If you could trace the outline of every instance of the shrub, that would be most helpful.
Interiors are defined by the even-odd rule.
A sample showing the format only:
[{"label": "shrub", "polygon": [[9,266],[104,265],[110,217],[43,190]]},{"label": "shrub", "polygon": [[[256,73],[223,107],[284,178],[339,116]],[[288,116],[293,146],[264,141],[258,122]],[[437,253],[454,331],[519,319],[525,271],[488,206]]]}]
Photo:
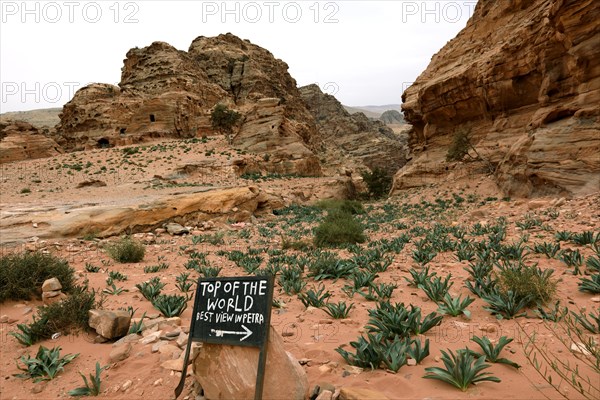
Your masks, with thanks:
[{"label": "shrub", "polygon": [[551,269],[542,270],[535,265],[529,266],[519,263],[513,263],[502,266],[498,274],[499,291],[506,293],[512,291],[517,298],[529,298],[527,305],[541,304],[545,304],[551,300],[556,291],[557,281],[551,277],[553,270]]},{"label": "shrub", "polygon": [[331,210],[337,209],[354,215],[359,214],[364,214],[365,211],[361,202],[354,200],[325,199],[327,200],[322,200],[317,203],[316,206],[322,209],[330,211]]},{"label": "shrub", "polygon": [[100,376],[102,371],[109,366],[100,367],[100,365],[97,361],[95,371],[95,375],[89,374],[90,381],[87,380],[86,376],[80,373],[83,379],[85,386],[74,389],[68,392],[68,394],[75,397],[84,396],[98,396],[100,393],[101,384],[101,380]]},{"label": "shrub", "polygon": [[392,178],[389,173],[384,170],[380,168],[376,168],[371,171],[373,172],[365,171],[361,172],[361,176],[366,185],[367,185],[369,196],[376,199],[381,198],[387,195],[391,189],[392,183]]},{"label": "shrub", "polygon": [[223,134],[232,134],[233,128],[237,123],[242,116],[238,113],[229,109],[226,105],[222,104],[217,104],[213,110],[210,117],[212,128]]},{"label": "shrub", "polygon": [[51,255],[43,254],[39,252],[23,253],[7,255],[0,258],[0,302],[7,300],[30,300],[32,296],[41,297],[41,286],[45,280],[55,277],[59,280],[62,286],[62,290],[67,293],[72,292],[74,285],[74,271],[69,265],[67,261]]},{"label": "shrub", "polygon": [[116,261],[122,263],[133,263],[142,261],[145,254],[145,248],[142,243],[129,237],[124,237],[115,243],[107,246],[106,249],[109,255]]},{"label": "shrub", "polygon": [[449,148],[446,155],[446,161],[462,161],[469,153],[472,147],[470,133],[468,130],[460,129],[454,133],[452,139],[452,143]]},{"label": "shrub", "polygon": [[88,328],[88,313],[90,309],[101,307],[101,300],[97,302],[95,291],[88,291],[86,286],[77,286],[72,292],[72,294],[62,301],[43,306],[38,309],[37,315],[33,317],[32,323],[28,324],[20,324],[16,326],[20,332],[12,332],[11,334],[23,345],[30,346],[38,341],[50,338],[53,333],[60,332],[67,334],[74,330]]},{"label": "shrub", "polygon": [[363,232],[364,228],[362,224],[353,217],[352,214],[338,210],[331,210],[328,214],[324,221],[315,229],[314,244],[319,247],[332,246],[338,246],[344,244],[353,244],[365,242],[366,238]]}]

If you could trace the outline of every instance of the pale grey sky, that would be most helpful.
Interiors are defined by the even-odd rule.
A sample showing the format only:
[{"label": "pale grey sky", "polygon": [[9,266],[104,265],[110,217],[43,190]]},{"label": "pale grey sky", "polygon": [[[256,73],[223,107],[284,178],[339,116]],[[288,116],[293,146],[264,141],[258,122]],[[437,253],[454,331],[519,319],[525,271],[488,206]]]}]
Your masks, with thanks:
[{"label": "pale grey sky", "polygon": [[427,66],[432,56],[464,27],[476,4],[476,0],[440,1],[137,1],[12,1],[0,0],[0,54],[1,112],[53,107],[60,107],[72,97],[74,90],[92,82],[118,83],[125,53],[132,47],[145,47],[156,41],[163,41],[186,51],[194,38],[229,32],[267,49],[290,66],[289,71],[300,86],[317,82],[324,91],[333,94],[345,105],[375,105],[399,103],[402,92]]}]

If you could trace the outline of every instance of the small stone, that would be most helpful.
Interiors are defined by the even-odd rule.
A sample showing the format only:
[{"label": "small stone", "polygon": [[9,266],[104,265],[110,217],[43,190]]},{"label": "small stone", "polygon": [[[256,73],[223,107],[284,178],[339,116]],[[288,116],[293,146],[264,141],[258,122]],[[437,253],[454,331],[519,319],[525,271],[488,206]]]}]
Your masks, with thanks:
[{"label": "small stone", "polygon": [[571,346],[571,351],[582,354],[586,356],[590,356],[591,354],[589,350],[586,347],[584,343],[579,342],[577,343],[572,343]]},{"label": "small stone", "polygon": [[52,278],[44,281],[42,285],[42,292],[59,291],[63,288],[60,282],[57,278]]},{"label": "small stone", "polygon": [[600,297],[593,297],[590,299],[592,302],[596,302],[596,303],[600,302]]},{"label": "small stone", "polygon": [[0,323],[8,323],[9,319],[10,318],[6,315],[2,315],[1,317],[0,315]]},{"label": "small stone", "polygon": [[332,400],[333,394],[333,392],[329,390],[322,390],[316,398],[316,400]]},{"label": "small stone", "polygon": [[47,305],[59,302],[67,298],[65,294],[60,291],[52,291],[48,292],[43,292],[42,295],[42,299],[44,304]]},{"label": "small stone", "polygon": [[183,360],[178,358],[178,359],[169,360],[165,361],[161,364],[161,367],[167,369],[180,372],[183,371],[183,366],[184,362]]},{"label": "small stone", "polygon": [[330,366],[326,365],[322,365],[320,366],[319,366],[318,370],[323,373],[327,373],[331,372],[332,368]]},{"label": "small stone", "polygon": [[439,356],[435,356],[434,359],[437,363],[438,362],[440,361],[440,357]]},{"label": "small stone", "polygon": [[189,230],[181,225],[176,223],[169,223],[165,225],[165,228],[168,233],[172,235],[181,235],[189,233]]},{"label": "small stone", "polygon": [[310,365],[310,362],[313,360],[306,358],[302,358],[298,360],[299,364],[302,365]]},{"label": "small stone", "polygon": [[181,348],[188,344],[188,335],[182,332],[181,331],[178,337],[177,336],[176,344]]},{"label": "small stone", "polygon": [[417,364],[416,360],[411,358],[408,358],[407,361],[407,365],[410,366],[416,366]]},{"label": "small stone", "polygon": [[155,382],[154,380],[153,386],[155,386],[162,385],[163,381],[163,380],[164,379],[161,378],[157,379]]},{"label": "small stone", "polygon": [[38,394],[42,392],[45,388],[47,384],[47,381],[42,381],[38,383],[31,389],[31,392],[34,394]]},{"label": "small stone", "polygon": [[116,310],[112,311],[108,310],[89,310],[89,320],[88,322],[89,326],[96,330],[97,333],[110,339],[126,336],[129,330],[131,317],[128,311],[122,310]]},{"label": "small stone", "polygon": [[351,374],[355,374],[357,375],[363,372],[363,368],[362,368],[355,366],[346,365],[343,367],[345,371],[349,372]]},{"label": "small stone", "polygon": [[132,386],[133,382],[130,380],[128,380],[122,385],[121,390],[124,392]]},{"label": "small stone", "polygon": [[162,341],[162,340],[153,344],[152,349],[151,347],[151,352],[154,353],[158,352],[161,346],[165,345],[169,343],[166,341]]},{"label": "small stone", "polygon": [[127,357],[128,359],[132,347],[130,343],[127,343],[120,346],[113,348],[109,355],[109,361],[110,363],[114,363],[125,360]]},{"label": "small stone", "polygon": [[161,331],[156,331],[158,332],[154,332],[140,339],[140,343],[144,344],[148,344],[156,342],[159,338],[161,334]]},{"label": "small stone", "polygon": [[23,310],[22,314],[25,315],[30,313],[34,310],[30,307],[25,307]]}]

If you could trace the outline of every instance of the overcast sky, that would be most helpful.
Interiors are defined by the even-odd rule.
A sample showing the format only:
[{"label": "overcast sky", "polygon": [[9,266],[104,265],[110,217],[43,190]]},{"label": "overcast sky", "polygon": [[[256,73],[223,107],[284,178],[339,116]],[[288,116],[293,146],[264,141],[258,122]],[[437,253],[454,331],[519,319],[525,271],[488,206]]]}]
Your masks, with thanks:
[{"label": "overcast sky", "polygon": [[1,1],[0,48],[1,112],[63,106],[71,98],[74,90],[92,82],[118,83],[125,53],[131,48],[148,46],[155,41],[167,42],[181,50],[187,50],[194,38],[229,32],[267,49],[290,66],[289,71],[300,86],[317,82],[324,91],[334,95],[345,105],[378,105],[400,103],[403,90],[426,68],[432,56],[464,27],[476,4],[476,0],[440,1],[134,1]]}]

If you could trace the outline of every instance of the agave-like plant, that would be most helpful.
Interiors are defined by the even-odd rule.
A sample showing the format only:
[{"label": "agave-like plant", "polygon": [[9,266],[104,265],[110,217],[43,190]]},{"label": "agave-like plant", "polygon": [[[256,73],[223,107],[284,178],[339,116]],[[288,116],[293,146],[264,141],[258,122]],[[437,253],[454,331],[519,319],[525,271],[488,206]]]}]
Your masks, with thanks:
[{"label": "agave-like plant", "polygon": [[471,314],[466,308],[473,302],[476,300],[468,296],[462,300],[461,296],[455,298],[451,297],[447,292],[443,299],[441,304],[439,304],[438,313],[450,315],[455,317],[461,314],[463,314],[466,318],[470,318]]},{"label": "agave-like plant", "polygon": [[511,319],[514,317],[524,316],[527,312],[519,313],[523,308],[525,308],[532,298],[530,295],[522,297],[518,296],[515,292],[509,290],[506,292],[501,292],[489,293],[482,298],[490,305],[484,308],[494,314],[499,318]]},{"label": "agave-like plant", "polygon": [[582,278],[578,284],[580,291],[589,293],[596,294],[600,293],[600,272],[595,274],[591,275],[591,279],[586,278]]},{"label": "agave-like plant", "polygon": [[478,344],[482,349],[484,354],[479,353],[471,350],[468,350],[470,354],[478,358],[485,354],[486,361],[494,363],[500,363],[508,365],[518,369],[520,365],[508,359],[499,357],[500,353],[507,344],[511,343],[514,339],[510,338],[510,339],[505,336],[500,337],[497,345],[495,346],[493,345],[487,336],[481,337],[473,336],[471,340]]},{"label": "agave-like plant", "polygon": [[450,384],[458,388],[463,391],[467,390],[470,384],[486,381],[495,382],[502,381],[488,372],[481,372],[485,369],[489,368],[491,364],[486,364],[484,355],[478,358],[476,358],[466,350],[460,350],[455,354],[450,350],[446,352],[442,350],[442,358],[445,368],[435,367],[424,368],[428,374],[422,377],[428,379],[436,379]]}]

